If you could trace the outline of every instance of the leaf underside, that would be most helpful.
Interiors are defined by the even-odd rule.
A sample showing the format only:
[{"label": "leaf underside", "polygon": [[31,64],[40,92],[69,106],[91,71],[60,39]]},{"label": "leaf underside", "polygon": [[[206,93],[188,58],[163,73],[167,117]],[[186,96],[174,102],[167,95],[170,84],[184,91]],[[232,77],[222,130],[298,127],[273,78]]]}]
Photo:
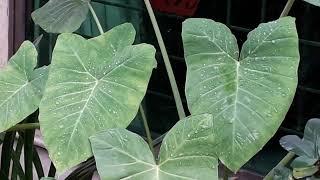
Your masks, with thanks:
[{"label": "leaf underside", "polygon": [[36,69],[35,68],[37,64],[37,52],[33,44],[29,41],[25,41],[21,46],[17,52],[9,61],[7,66],[0,70],[0,132],[2,132],[17,124],[18,123],[38,109],[39,104],[42,97],[42,93],[47,79],[48,69],[47,67],[43,67]]},{"label": "leaf underside", "polygon": [[218,134],[221,142],[219,159],[230,169],[236,171],[246,162],[257,153],[274,134],[283,120],[289,108],[294,96],[297,83],[297,72],[299,61],[298,38],[295,26],[294,18],[288,17],[268,23],[264,23],[248,34],[248,40],[244,43],[240,56],[236,39],[229,29],[225,25],[206,19],[189,19],[184,22],[182,35],[183,39],[187,69],[186,93],[189,109],[192,114],[209,113],[213,115],[216,129],[216,134]]},{"label": "leaf underside", "polygon": [[86,18],[89,10],[88,2],[89,4],[91,0],[51,0],[42,7],[36,10],[32,14],[32,18],[36,24],[37,24],[47,32],[54,33],[60,33],[73,32],[77,30],[81,25]]},{"label": "leaf underside", "polygon": [[126,128],[135,116],[138,110],[139,105],[145,94],[152,70],[156,66],[155,57],[155,49],[150,45],[144,44],[136,45],[132,45],[135,37],[135,32],[132,24],[123,24],[98,37],[88,40],[73,34],[63,34],[59,36],[53,53],[52,63],[43,101],[40,105],[40,119],[41,129],[44,136],[44,140],[50,156],[59,172],[63,171],[74,166],[90,157],[92,154],[88,138],[98,132],[110,128]]},{"label": "leaf underside", "polygon": [[212,116],[207,113],[202,115],[192,116],[178,122],[168,133],[164,139],[160,151],[158,164],[157,165],[152,154],[146,142],[139,136],[124,129],[112,129],[98,134],[90,138],[91,143],[97,166],[100,177],[104,180],[117,179],[144,180],[184,180],[207,179],[218,180],[218,174],[217,170],[218,162],[216,158],[214,139],[212,131],[213,127]]}]

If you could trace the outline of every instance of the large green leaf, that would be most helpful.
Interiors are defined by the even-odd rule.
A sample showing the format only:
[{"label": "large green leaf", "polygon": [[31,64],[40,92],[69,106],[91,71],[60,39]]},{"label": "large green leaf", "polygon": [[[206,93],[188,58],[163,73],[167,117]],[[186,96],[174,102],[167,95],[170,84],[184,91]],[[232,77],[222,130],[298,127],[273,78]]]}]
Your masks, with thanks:
[{"label": "large green leaf", "polygon": [[320,7],[320,0],[304,0],[304,1],[316,6]]},{"label": "large green leaf", "polygon": [[102,179],[106,180],[115,179],[156,180],[183,180],[187,179],[191,180],[195,179],[202,180],[208,179],[213,180],[218,180],[218,173],[217,169],[218,163],[215,152],[215,146],[213,132],[213,125],[212,116],[208,114],[203,114],[190,117],[180,121],[170,130],[164,139],[160,151],[158,164],[157,165],[152,154],[146,142],[139,136],[124,129],[112,129],[98,134],[90,138],[91,143],[97,166],[98,171]]},{"label": "large green leaf", "polygon": [[125,129],[137,113],[139,105],[145,94],[152,70],[156,66],[155,55],[155,49],[150,45],[144,44],[136,45],[132,45],[135,37],[135,32],[132,24],[123,24],[98,37],[88,40],[73,34],[63,34],[59,36],[53,53],[52,63],[44,96],[40,108],[40,119],[41,129],[44,136],[44,140],[50,156],[54,163],[58,171],[63,171],[87,159],[92,154],[88,138],[99,131],[111,128],[121,127]]},{"label": "large green leaf", "polygon": [[262,148],[267,141],[273,136],[283,120],[289,108],[294,96],[297,83],[297,72],[299,60],[298,41],[294,18],[286,17],[273,22],[261,24],[258,28],[249,33],[248,40],[244,43],[240,57],[236,39],[225,25],[208,19],[188,19],[183,24],[183,30],[182,34],[184,45],[187,68],[186,94],[188,102],[188,107],[192,114],[207,113],[211,113],[214,117],[216,132],[221,139],[220,152],[220,160],[229,168],[234,171],[238,169]]},{"label": "large green leaf", "polygon": [[40,25],[45,31],[52,33],[56,33],[73,32],[78,29],[86,18],[88,13],[89,8],[88,3],[90,3],[90,0],[49,0],[44,6],[36,10],[32,13],[32,17],[35,23]]},{"label": "large green leaf", "polygon": [[42,97],[42,93],[47,79],[48,69],[47,67],[43,67],[36,69],[35,68],[37,64],[37,52],[33,44],[29,41],[25,41],[21,46],[15,55],[9,60],[9,64],[4,68],[0,70],[0,132],[2,132],[17,124],[18,123],[38,109],[39,104]]}]

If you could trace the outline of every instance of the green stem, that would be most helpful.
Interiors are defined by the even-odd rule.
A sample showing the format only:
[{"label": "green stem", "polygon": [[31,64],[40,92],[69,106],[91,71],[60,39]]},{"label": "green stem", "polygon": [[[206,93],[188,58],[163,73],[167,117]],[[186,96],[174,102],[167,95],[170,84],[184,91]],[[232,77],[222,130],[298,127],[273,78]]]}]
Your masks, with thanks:
[{"label": "green stem", "polygon": [[144,0],[147,10],[149,15],[155,32],[160,48],[163,58],[165,65],[169,78],[169,79],[173,93],[173,94],[177,108],[179,119],[182,119],[186,117],[182,102],[181,98],[177,85],[175,78],[169,59],[168,54],[165,47],[164,43],[159,27],[149,0]]},{"label": "green stem", "polygon": [[100,34],[103,34],[104,32],[99,20],[91,4],[90,3],[89,1],[88,4],[90,11],[92,14],[97,26],[99,30]]},{"label": "green stem", "polygon": [[284,166],[290,162],[291,160],[295,155],[294,153],[290,152],[274,167],[266,176],[265,176],[263,180],[272,180],[273,178],[275,169],[277,169],[282,166]]},{"label": "green stem", "polygon": [[288,0],[285,6],[285,7],[282,12],[280,16],[280,18],[283,17],[287,16],[289,12],[292,7],[294,2],[296,1],[294,0]]},{"label": "green stem", "polygon": [[25,130],[36,129],[40,128],[40,124],[38,123],[25,123],[23,124],[18,124],[12,127],[5,132],[9,132],[14,131]]},{"label": "green stem", "polygon": [[140,103],[139,109],[142,117],[143,123],[147,137],[147,141],[151,150],[154,155],[155,155],[154,146],[153,148],[153,143],[150,131],[147,120],[144,110],[141,104]]}]

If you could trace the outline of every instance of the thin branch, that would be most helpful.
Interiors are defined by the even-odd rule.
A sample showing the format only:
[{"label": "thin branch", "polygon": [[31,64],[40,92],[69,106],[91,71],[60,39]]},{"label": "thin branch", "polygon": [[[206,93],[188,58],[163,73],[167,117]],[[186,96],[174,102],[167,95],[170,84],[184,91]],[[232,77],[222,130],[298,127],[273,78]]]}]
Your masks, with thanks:
[{"label": "thin branch", "polygon": [[176,104],[179,117],[179,119],[182,119],[186,117],[182,102],[180,94],[178,88],[175,78],[169,59],[168,55],[159,27],[149,0],[144,0],[146,7],[152,23],[160,48],[163,58],[171,86]]}]

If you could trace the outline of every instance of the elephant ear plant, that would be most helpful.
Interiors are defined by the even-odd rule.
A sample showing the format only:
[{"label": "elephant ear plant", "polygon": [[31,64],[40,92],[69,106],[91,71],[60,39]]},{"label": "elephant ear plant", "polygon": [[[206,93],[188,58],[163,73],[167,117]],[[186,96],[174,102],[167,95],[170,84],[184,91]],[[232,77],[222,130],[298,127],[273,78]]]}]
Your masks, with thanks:
[{"label": "elephant ear plant", "polygon": [[[97,163],[97,169],[102,179],[166,179],[218,179],[218,160],[235,172],[264,146],[267,141],[273,136],[283,120],[293,99],[297,83],[297,70],[299,62],[298,40],[294,18],[288,17],[262,24],[250,33],[240,52],[235,38],[225,25],[208,19],[187,19],[183,24],[182,35],[187,66],[186,95],[191,116],[181,119],[165,136],[158,156],[152,153],[144,140],[137,135],[125,129],[133,119],[145,94],[152,70],[156,65],[154,48],[150,45],[144,44],[132,45],[135,38],[135,31],[131,24],[123,24],[104,33],[99,21],[88,0],[50,0],[47,4],[32,14],[33,20],[48,32],[62,33],[58,38],[53,53],[49,74],[47,66],[36,69],[36,50],[30,42],[25,42],[6,68],[0,71],[0,84],[2,93],[0,97],[0,109],[5,116],[1,116],[0,129],[4,131],[21,121],[39,108],[40,129],[44,137],[45,145],[58,172],[62,172],[86,160],[93,154]],[[70,33],[77,29],[84,20],[89,9],[101,33],[100,36],[87,40],[80,36]]]},{"label": "elephant ear plant", "polygon": [[298,156],[292,161],[291,166],[293,170],[293,176],[298,179],[300,178],[309,177],[319,172],[320,164],[319,165],[320,149],[320,119],[310,119],[307,123],[304,132],[304,136],[301,140],[297,135],[289,135],[285,136],[280,139],[280,143],[283,148],[293,153]]},{"label": "elephant ear plant", "polygon": [[[294,18],[286,17],[273,22],[262,24],[250,33],[240,55],[235,38],[225,25],[206,19],[189,19],[184,22],[182,35],[185,51],[186,61],[188,69],[187,73],[186,92],[188,103],[192,116],[183,120],[170,130],[163,141],[158,158],[154,161],[151,153],[141,138],[124,130],[113,129],[96,135],[90,138],[99,173],[103,179],[218,179],[216,166],[217,158],[232,170],[236,171],[263,147],[266,142],[272,137],[280,125],[292,102],[297,84],[297,70],[299,62],[298,41]],[[204,126],[198,119],[195,124],[193,119],[206,113],[213,116],[203,115],[209,119],[211,125]],[[204,127],[204,131],[199,130]]]},{"label": "elephant ear plant", "polygon": [[[0,71],[0,84],[1,88],[0,103],[0,109],[4,115],[0,117],[0,130],[3,132],[21,121],[39,108],[39,116],[40,128],[44,138],[44,142],[50,157],[58,171],[62,172],[88,159],[92,154],[88,138],[101,130],[112,128],[126,128],[136,115],[140,104],[145,94],[152,70],[156,66],[154,46],[146,44],[132,45],[135,38],[135,30],[131,24],[126,23],[116,27],[100,36],[87,40],[78,35],[67,33],[59,34],[52,56],[49,75],[47,66],[35,69],[37,62],[37,52],[34,46],[28,41],[24,43],[16,54],[10,60],[8,66]],[[84,19],[83,16],[87,14],[88,9],[92,8],[88,1],[70,0],[66,1],[52,0],[43,7],[34,12],[32,16],[35,22],[49,32],[71,32],[77,28],[77,24],[81,24]]]}]

